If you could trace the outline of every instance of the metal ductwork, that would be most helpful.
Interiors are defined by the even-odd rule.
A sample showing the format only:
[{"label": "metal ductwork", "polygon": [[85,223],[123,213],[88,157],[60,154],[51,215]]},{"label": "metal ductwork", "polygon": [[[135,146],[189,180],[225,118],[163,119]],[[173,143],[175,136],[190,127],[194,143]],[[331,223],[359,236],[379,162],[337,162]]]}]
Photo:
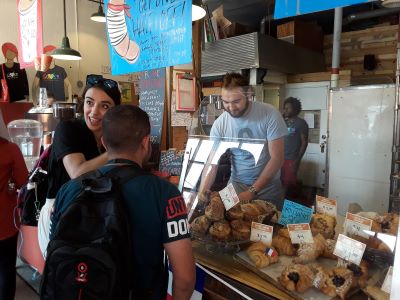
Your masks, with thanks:
[{"label": "metal ductwork", "polygon": [[396,14],[400,12],[400,0],[396,2],[399,4],[399,6],[391,6],[394,8],[382,8],[370,11],[352,14],[349,15],[345,17],[343,21],[343,25],[347,25],[352,22],[355,21],[372,18],[379,17]]},{"label": "metal ductwork", "polygon": [[236,71],[243,69],[251,69],[260,68],[285,73],[295,74],[326,71],[325,63],[323,54],[311,51],[307,49],[299,47],[287,42],[276,39],[270,36],[261,34],[257,32],[247,34],[228,38],[205,44],[205,48],[202,52],[202,62],[201,73],[202,77],[206,77],[220,75],[227,72]]}]

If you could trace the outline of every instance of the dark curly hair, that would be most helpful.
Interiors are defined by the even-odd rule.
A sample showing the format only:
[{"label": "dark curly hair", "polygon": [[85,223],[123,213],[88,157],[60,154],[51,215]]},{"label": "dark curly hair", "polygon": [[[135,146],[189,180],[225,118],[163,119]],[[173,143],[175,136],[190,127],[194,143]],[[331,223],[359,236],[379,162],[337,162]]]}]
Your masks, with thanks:
[{"label": "dark curly hair", "polygon": [[296,116],[301,112],[302,108],[302,106],[300,100],[294,97],[289,97],[284,101],[284,105],[289,104],[291,104],[293,109],[293,111]]}]

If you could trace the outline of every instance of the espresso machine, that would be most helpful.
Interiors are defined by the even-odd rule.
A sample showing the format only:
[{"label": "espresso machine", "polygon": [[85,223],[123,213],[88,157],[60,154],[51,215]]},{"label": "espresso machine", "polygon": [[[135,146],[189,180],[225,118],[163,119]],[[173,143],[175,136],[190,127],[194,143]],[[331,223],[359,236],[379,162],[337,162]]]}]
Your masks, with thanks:
[{"label": "espresso machine", "polygon": [[212,125],[217,118],[224,112],[221,97],[220,95],[210,95],[205,97],[204,97],[200,104],[199,113],[199,119],[200,125],[204,132],[204,134],[209,135]]}]

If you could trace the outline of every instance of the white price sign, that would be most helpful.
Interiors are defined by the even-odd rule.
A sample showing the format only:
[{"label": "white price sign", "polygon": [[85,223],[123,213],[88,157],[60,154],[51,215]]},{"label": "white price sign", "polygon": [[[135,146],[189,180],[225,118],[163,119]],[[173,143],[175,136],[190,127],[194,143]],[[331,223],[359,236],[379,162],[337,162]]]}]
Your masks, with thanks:
[{"label": "white price sign", "polygon": [[234,188],[232,184],[233,183],[229,183],[224,189],[219,192],[221,198],[226,210],[228,211],[230,209],[240,202],[240,201]]},{"label": "white price sign", "polygon": [[369,235],[365,232],[371,230],[372,222],[372,220],[364,217],[347,212],[345,221],[344,226],[344,234],[357,235],[365,238],[369,238]]},{"label": "white price sign", "polygon": [[287,226],[292,244],[315,243],[314,242],[310,228],[309,224],[307,223],[302,223],[300,224],[288,224]]},{"label": "white price sign", "polygon": [[263,224],[254,222],[252,222],[250,240],[256,242],[260,241],[261,242],[270,247],[272,243],[273,227],[268,225]]},{"label": "white price sign", "polygon": [[359,265],[363,256],[366,246],[365,244],[358,241],[350,238],[342,234],[339,234],[335,247],[333,254],[347,261],[349,261],[355,264]]},{"label": "white price sign", "polygon": [[320,214],[323,214],[335,217],[337,216],[337,204],[336,200],[327,198],[320,196],[317,195],[316,198],[316,212]]},{"label": "white price sign", "polygon": [[391,286],[392,282],[393,268],[391,265],[387,273],[383,284],[382,285],[381,290],[389,294],[391,293]]}]

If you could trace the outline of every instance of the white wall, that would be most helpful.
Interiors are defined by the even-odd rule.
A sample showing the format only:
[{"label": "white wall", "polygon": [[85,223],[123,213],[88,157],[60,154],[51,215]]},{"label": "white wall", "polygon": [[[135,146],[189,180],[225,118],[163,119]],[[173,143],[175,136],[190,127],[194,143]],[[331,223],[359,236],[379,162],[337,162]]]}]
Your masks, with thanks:
[{"label": "white wall", "polygon": [[[80,94],[83,88],[78,88],[77,83],[80,80],[84,82],[87,74],[101,74],[102,70],[102,66],[110,66],[109,52],[106,34],[106,27],[105,23],[92,22],[89,17],[98,10],[98,4],[87,0],[66,0],[67,32],[70,41],[71,47],[79,51],[82,56],[82,60],[78,62],[57,60],[56,64],[62,66],[66,71],[70,80],[74,93]],[[63,23],[63,0],[42,0],[43,6],[43,42],[44,46],[50,44],[60,46],[62,38],[64,34]],[[6,42],[11,42],[18,46],[18,42],[17,7],[16,0],[0,0],[0,10],[1,14],[0,23],[0,45]],[[36,72],[33,68],[28,68],[27,71],[29,83],[31,85]],[[124,81],[128,81],[127,76],[113,77],[107,73],[106,77]]]}]

